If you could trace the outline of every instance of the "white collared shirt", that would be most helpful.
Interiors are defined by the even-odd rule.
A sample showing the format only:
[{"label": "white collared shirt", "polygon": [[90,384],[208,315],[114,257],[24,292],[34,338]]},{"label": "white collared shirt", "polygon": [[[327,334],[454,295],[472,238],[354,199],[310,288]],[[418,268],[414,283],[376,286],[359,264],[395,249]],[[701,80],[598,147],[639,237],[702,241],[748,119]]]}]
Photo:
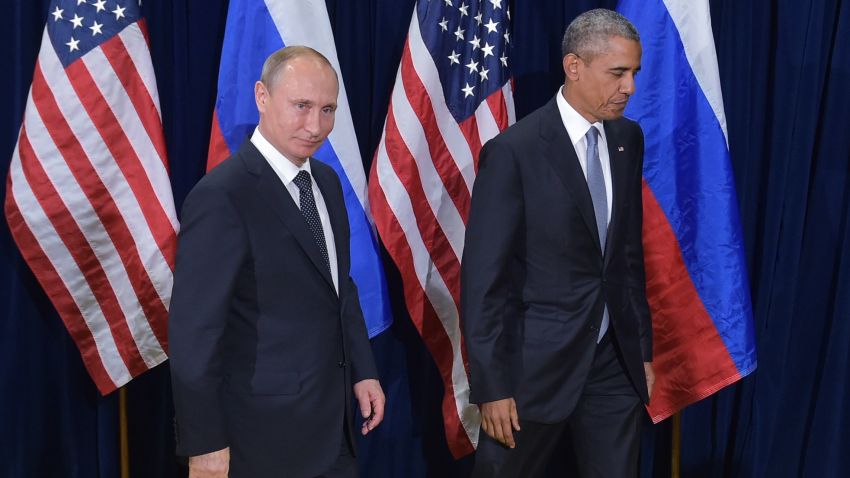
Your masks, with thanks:
[{"label": "white collared shirt", "polygon": [[585,137],[591,126],[595,126],[599,132],[598,151],[601,163],[605,186],[608,210],[608,223],[610,224],[613,200],[613,193],[609,153],[603,124],[599,122],[591,124],[572,107],[563,96],[563,85],[558,91],[556,100],[562,121],[567,131],[572,143],[585,177],[587,180],[587,141]]},{"label": "white collared shirt", "polygon": [[338,280],[337,258],[334,238],[327,207],[316,181],[312,174],[310,166],[310,160],[306,161],[301,167],[297,166],[278,151],[261,133],[257,127],[250,140],[270,165],[288,191],[296,206],[300,208],[300,191],[293,181],[297,174],[303,170],[310,173],[312,181],[312,190],[322,225],[333,283],[337,293],[339,289]]}]

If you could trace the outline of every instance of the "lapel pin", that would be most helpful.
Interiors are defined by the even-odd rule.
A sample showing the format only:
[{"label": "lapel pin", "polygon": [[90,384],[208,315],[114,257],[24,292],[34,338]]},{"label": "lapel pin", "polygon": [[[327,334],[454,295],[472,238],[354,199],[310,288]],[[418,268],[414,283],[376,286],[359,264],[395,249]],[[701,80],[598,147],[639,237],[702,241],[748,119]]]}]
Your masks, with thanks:
[{"label": "lapel pin", "polygon": [[619,152],[623,152],[624,151],[624,147],[622,146],[618,146],[618,150]]}]

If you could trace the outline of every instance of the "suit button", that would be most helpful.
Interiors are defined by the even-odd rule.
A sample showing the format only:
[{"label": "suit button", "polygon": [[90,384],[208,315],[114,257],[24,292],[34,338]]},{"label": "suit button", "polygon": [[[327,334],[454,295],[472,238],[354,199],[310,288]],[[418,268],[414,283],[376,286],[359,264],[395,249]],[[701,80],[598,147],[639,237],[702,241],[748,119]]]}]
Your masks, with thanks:
[{"label": "suit button", "polygon": [[338,361],[338,365],[340,368],[344,368],[346,366],[346,362],[344,361],[340,361],[339,363]]}]

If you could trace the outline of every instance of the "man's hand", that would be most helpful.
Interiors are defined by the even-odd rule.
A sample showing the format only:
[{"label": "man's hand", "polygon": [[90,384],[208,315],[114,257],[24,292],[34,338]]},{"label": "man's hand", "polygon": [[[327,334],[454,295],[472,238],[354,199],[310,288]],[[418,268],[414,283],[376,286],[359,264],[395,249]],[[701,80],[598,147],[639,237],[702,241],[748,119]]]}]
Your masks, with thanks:
[{"label": "man's hand", "polygon": [[229,469],[229,464],[230,456],[229,447],[224,449],[197,456],[193,456],[189,458],[189,478],[227,478]]},{"label": "man's hand", "polygon": [[648,394],[650,398],[652,394],[654,386],[655,380],[655,375],[653,367],[651,362],[644,362],[644,367]]},{"label": "man's hand", "polygon": [[480,407],[482,418],[482,429],[490,436],[502,444],[510,448],[515,448],[515,442],[513,436],[513,430],[520,431],[518,415],[515,400],[512,398],[483,403]]},{"label": "man's hand", "polygon": [[379,381],[374,379],[367,379],[356,383],[353,388],[355,397],[357,398],[362,416],[365,420],[361,429],[361,433],[365,435],[378,426],[382,420],[384,415],[385,397],[381,387]]}]

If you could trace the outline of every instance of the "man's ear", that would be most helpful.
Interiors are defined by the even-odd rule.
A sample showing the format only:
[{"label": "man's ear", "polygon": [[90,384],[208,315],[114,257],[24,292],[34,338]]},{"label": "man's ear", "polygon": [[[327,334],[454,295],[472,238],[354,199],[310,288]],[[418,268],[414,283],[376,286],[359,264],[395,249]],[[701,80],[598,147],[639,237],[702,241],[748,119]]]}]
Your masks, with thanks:
[{"label": "man's ear", "polygon": [[578,80],[578,70],[580,58],[576,55],[572,53],[568,53],[563,59],[563,66],[566,77],[572,81]]},{"label": "man's ear", "polygon": [[257,108],[260,113],[265,113],[265,105],[268,100],[269,102],[269,93],[266,87],[261,81],[257,81],[254,88],[255,98]]}]

